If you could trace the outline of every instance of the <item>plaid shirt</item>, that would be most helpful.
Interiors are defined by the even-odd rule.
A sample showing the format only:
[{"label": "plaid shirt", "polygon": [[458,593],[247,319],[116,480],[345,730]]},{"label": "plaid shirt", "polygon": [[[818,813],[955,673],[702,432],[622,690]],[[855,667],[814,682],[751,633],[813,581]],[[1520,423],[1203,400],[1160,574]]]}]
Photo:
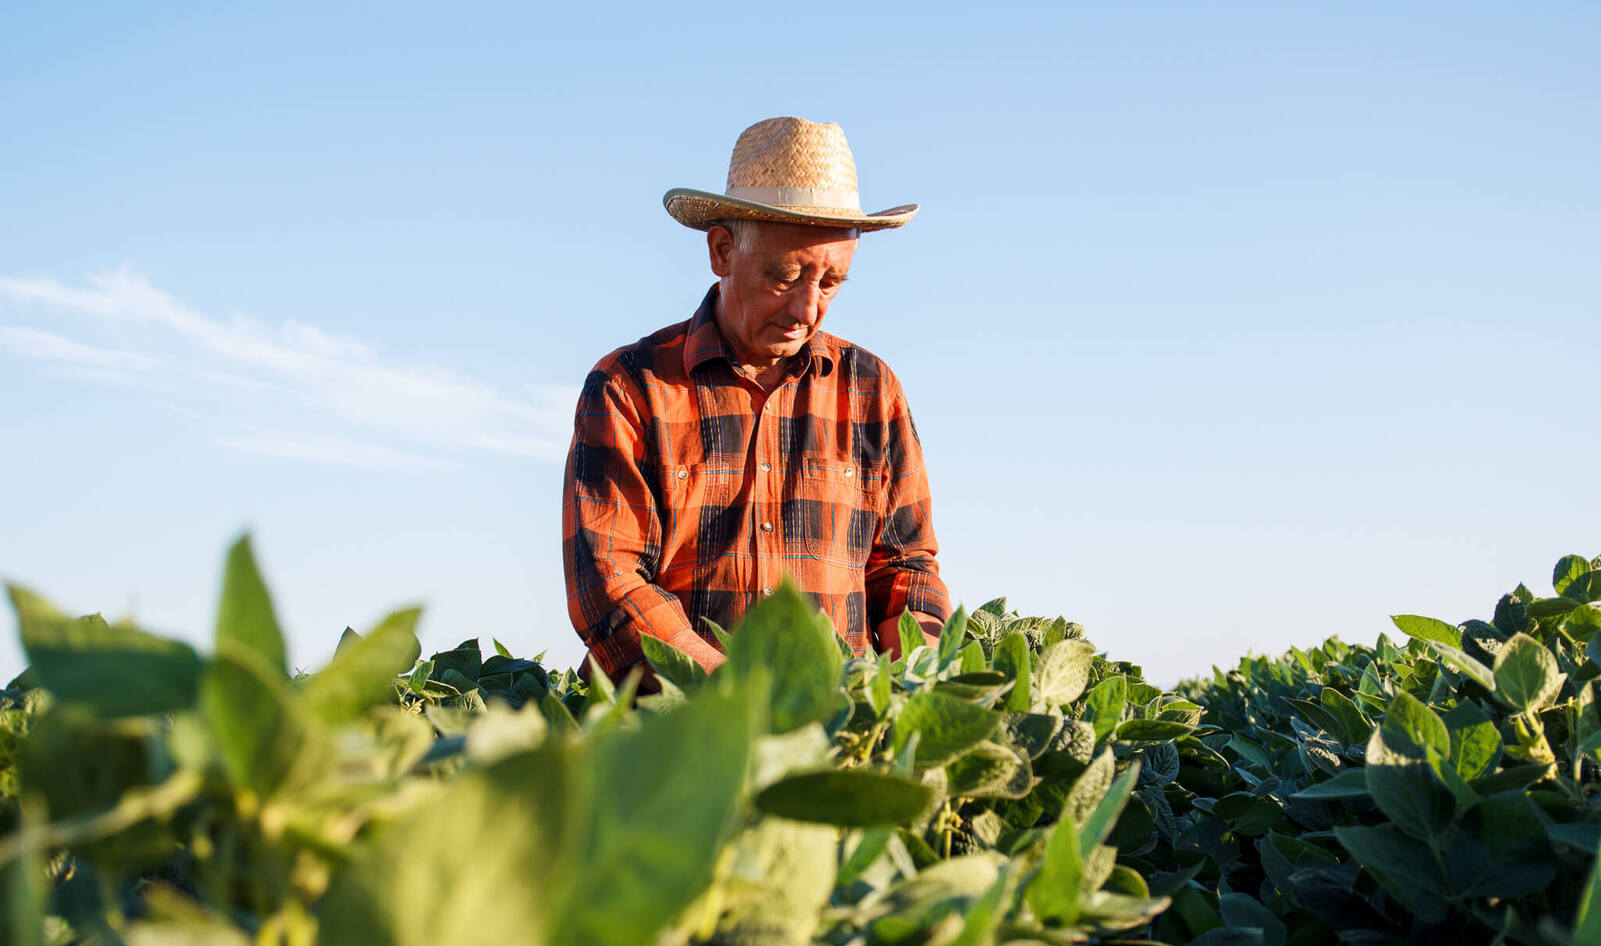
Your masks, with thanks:
[{"label": "plaid shirt", "polygon": [[564,486],[564,560],[569,613],[577,632],[607,674],[619,673],[642,658],[638,635],[650,634],[686,651],[704,665],[718,659],[716,638],[701,617],[729,629],[787,574],[831,619],[845,642],[858,654],[873,646],[877,622],[909,609],[944,621],[949,612],[947,589],[939,577],[927,479],[917,434],[901,387],[889,368],[873,354],[824,332],[815,333],[770,393],[735,372],[713,316],[719,289],[714,285],[693,317],[605,356],[588,375],[578,403]]}]

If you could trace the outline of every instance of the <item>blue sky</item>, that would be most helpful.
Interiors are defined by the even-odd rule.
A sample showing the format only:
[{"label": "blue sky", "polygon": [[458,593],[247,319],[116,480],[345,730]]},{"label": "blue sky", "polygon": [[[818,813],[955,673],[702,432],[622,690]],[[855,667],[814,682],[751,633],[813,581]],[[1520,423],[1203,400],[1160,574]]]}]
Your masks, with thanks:
[{"label": "blue sky", "polygon": [[[670,186],[720,189],[734,137],[754,120],[787,113],[844,125],[870,210],[919,201],[924,212],[904,230],[867,235],[825,327],[882,355],[904,381],[926,446],[946,582],[969,607],[1004,593],[1018,610],[1081,620],[1096,644],[1164,681],[1336,634],[1370,642],[1398,611],[1466,620],[1520,580],[1545,590],[1556,557],[1601,552],[1601,507],[1591,496],[1601,449],[1593,432],[1601,309],[1601,5],[1553,4],[928,4],[902,9],[815,5],[780,23],[751,5],[579,5],[554,13],[525,4],[8,4],[0,21],[0,572],[75,611],[98,610],[196,641],[208,636],[224,547],[250,529],[301,667],[317,667],[347,624],[364,629],[391,607],[424,602],[423,646],[438,650],[475,635],[565,665],[581,653],[566,616],[559,550],[560,481],[576,387],[601,354],[690,314],[710,281],[702,238],[670,220],[659,201]],[[0,679],[22,667],[9,616],[0,620]]]}]

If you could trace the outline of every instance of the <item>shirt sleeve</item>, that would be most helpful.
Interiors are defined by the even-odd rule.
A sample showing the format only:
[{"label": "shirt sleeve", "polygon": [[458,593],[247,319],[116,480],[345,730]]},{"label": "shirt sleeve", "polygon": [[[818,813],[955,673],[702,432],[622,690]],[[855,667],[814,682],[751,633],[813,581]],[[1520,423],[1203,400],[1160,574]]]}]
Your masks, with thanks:
[{"label": "shirt sleeve", "polygon": [[563,553],[569,616],[582,641],[607,675],[616,676],[643,658],[639,635],[648,634],[679,648],[708,670],[723,660],[721,653],[693,631],[679,598],[654,583],[662,555],[662,526],[646,448],[646,422],[638,408],[639,399],[619,381],[598,368],[587,379],[575,411],[575,429],[564,476]]},{"label": "shirt sleeve", "polygon": [[889,413],[885,441],[886,503],[866,566],[865,579],[870,627],[907,609],[945,621],[950,613],[949,592],[941,579],[936,558],[938,546],[932,525],[930,491],[920,443],[904,394],[893,374],[888,376]]}]

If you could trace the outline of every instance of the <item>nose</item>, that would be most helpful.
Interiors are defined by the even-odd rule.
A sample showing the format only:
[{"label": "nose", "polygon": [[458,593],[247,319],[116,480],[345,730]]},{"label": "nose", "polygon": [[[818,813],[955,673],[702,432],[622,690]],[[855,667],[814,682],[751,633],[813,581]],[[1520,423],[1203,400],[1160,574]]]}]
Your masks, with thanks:
[{"label": "nose", "polygon": [[791,316],[796,322],[809,326],[815,323],[820,317],[821,289],[813,282],[800,282],[792,288],[788,310]]}]

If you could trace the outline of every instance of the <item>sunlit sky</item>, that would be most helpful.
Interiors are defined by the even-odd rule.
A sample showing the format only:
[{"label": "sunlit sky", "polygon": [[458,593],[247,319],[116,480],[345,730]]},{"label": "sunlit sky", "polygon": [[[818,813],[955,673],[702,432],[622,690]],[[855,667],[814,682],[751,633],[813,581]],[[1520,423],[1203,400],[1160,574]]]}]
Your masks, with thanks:
[{"label": "sunlit sky", "polygon": [[[560,552],[560,481],[577,387],[599,356],[690,314],[711,281],[702,237],[665,215],[660,195],[675,185],[721,190],[734,137],[752,121],[784,113],[843,124],[854,151],[867,210],[919,201],[923,213],[903,230],[866,235],[825,327],[888,360],[906,387],[927,455],[944,579],[969,608],[1003,593],[1021,613],[1069,616],[1110,656],[1140,663],[1157,683],[1334,635],[1370,643],[1398,611],[1464,621],[1521,580],[1545,592],[1557,557],[1601,552],[1596,423],[1601,293],[1601,4],[924,4],[901,8],[638,5],[226,3],[4,4],[0,31],[0,572],[76,612],[100,611],[205,645],[227,544],[249,529],[301,668],[320,666],[347,624],[363,630],[394,606],[424,602],[423,646],[431,652],[473,636],[566,666],[582,654],[566,615]],[[9,616],[0,620],[0,684],[24,665]]]}]

